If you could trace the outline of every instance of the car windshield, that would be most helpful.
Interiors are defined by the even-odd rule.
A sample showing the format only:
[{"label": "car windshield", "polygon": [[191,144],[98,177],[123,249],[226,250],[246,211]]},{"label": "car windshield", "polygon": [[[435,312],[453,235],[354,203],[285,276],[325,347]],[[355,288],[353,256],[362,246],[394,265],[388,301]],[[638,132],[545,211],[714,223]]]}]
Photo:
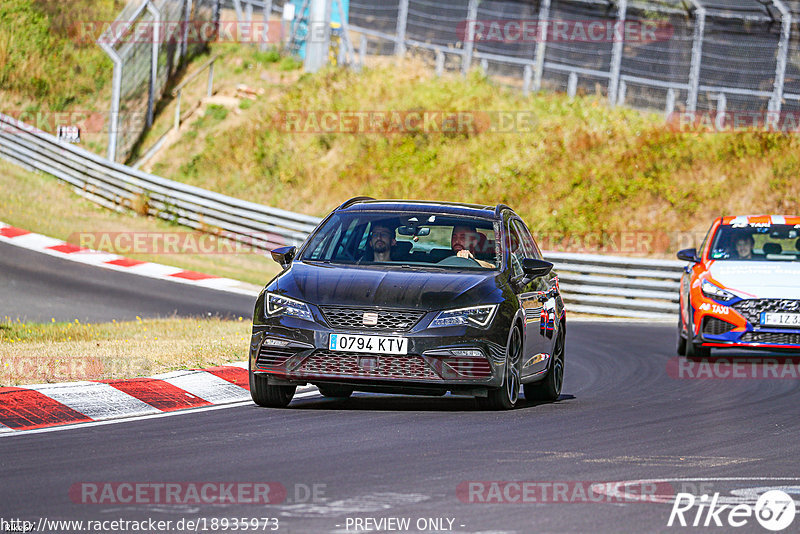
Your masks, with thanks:
[{"label": "car windshield", "polygon": [[336,212],[313,236],[301,253],[299,260],[343,264],[356,264],[361,265],[380,264],[385,265],[394,263],[403,265],[455,269],[498,269],[500,265],[500,245],[495,237],[500,228],[492,220],[429,212],[349,211]]},{"label": "car windshield", "polygon": [[721,225],[717,230],[714,236],[709,257],[714,260],[758,261],[798,261],[800,257],[800,225],[773,224],[767,223],[750,223],[734,225]]}]

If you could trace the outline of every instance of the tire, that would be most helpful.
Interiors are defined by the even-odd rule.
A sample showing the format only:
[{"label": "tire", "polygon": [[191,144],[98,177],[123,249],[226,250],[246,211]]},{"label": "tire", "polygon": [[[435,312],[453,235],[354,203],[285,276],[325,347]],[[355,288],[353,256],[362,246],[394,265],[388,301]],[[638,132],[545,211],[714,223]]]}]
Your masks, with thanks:
[{"label": "tire", "polygon": [[690,360],[701,360],[709,358],[712,350],[708,347],[704,347],[700,344],[694,342],[694,328],[693,326],[694,322],[692,313],[693,309],[690,300],[689,304],[690,316],[690,323],[687,327],[687,337],[686,342],[685,357]]},{"label": "tire", "polygon": [[519,328],[516,324],[512,327],[509,337],[506,353],[506,359],[504,370],[503,384],[498,388],[489,390],[487,397],[477,397],[479,407],[486,410],[506,410],[513,409],[516,405],[519,399],[520,381],[520,373],[519,366],[522,354],[522,335]]},{"label": "tire", "polygon": [[683,337],[683,330],[682,319],[683,318],[679,317],[678,326],[678,335],[676,351],[679,356],[683,356],[686,355],[687,345],[687,341],[685,337]]},{"label": "tire", "polygon": [[353,388],[350,387],[332,384],[319,384],[317,386],[320,392],[324,397],[331,398],[345,399],[350,397],[353,392]]},{"label": "tire", "polygon": [[259,406],[278,408],[286,407],[291,401],[296,390],[296,386],[282,385],[272,385],[268,384],[267,377],[251,372],[249,374],[250,391],[252,400]]},{"label": "tire", "polygon": [[704,347],[699,344],[693,343],[687,343],[685,357],[690,360],[702,360],[710,358],[711,351],[710,347]]},{"label": "tire", "polygon": [[551,367],[544,379],[538,382],[523,385],[524,395],[527,400],[554,402],[559,399],[563,383],[564,366],[565,340],[564,329],[562,325],[559,329],[556,341]]}]

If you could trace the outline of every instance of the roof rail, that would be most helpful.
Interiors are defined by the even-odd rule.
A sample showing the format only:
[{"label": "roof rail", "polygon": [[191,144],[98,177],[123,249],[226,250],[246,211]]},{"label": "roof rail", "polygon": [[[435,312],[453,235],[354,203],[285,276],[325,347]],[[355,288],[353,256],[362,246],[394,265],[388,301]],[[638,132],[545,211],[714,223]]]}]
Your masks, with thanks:
[{"label": "roof rail", "polygon": [[354,197],[346,201],[340,205],[337,209],[342,209],[348,207],[353,204],[363,201],[368,200],[377,200],[371,197],[365,196],[357,196],[359,197]]},{"label": "roof rail", "polygon": [[498,216],[500,215],[502,209],[508,209],[512,211],[513,213],[513,209],[508,206],[504,204],[498,204],[495,208],[495,215]]}]

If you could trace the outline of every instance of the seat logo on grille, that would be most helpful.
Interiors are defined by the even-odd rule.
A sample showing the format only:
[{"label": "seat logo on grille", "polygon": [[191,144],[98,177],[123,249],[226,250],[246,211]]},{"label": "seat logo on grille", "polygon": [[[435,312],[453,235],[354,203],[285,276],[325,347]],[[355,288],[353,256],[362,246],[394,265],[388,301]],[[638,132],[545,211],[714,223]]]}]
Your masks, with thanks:
[{"label": "seat logo on grille", "polygon": [[374,326],[378,324],[378,313],[370,312],[364,312],[362,320],[364,326]]}]

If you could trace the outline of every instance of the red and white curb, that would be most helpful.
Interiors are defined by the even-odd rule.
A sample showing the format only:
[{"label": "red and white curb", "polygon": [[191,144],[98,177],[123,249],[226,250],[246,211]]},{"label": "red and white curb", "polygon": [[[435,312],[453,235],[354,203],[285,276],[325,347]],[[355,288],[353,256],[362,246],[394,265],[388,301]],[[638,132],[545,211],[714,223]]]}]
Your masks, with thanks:
[{"label": "red and white curb", "polygon": [[[176,371],[150,377],[120,380],[86,381],[52,384],[43,384],[0,388],[0,436],[11,435],[24,431],[78,424],[155,415],[178,411],[251,401],[247,363],[242,362],[205,369]],[[312,396],[318,391],[312,386],[298,388],[297,397]]]},{"label": "red and white curb", "polygon": [[234,280],[160,264],[136,260],[113,254],[80,247],[60,240],[31,232],[0,222],[0,242],[39,252],[71,261],[147,277],[251,296],[257,296],[261,288],[254,285]]}]

